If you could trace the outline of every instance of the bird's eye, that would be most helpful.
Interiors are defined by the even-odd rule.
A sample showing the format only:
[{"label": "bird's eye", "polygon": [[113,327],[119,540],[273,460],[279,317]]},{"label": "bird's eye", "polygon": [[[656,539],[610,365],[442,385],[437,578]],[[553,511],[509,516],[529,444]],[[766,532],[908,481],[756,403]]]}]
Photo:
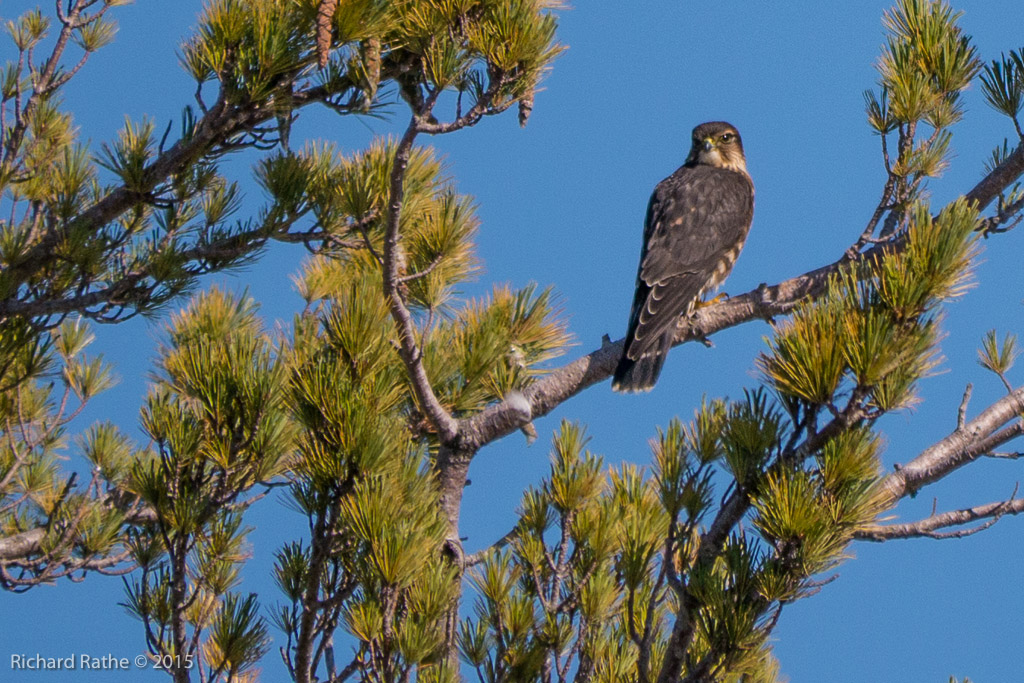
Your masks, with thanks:
[{"label": "bird's eye", "polygon": [[735,137],[734,133],[726,133],[720,136],[720,141],[724,143],[728,143],[732,142]]}]

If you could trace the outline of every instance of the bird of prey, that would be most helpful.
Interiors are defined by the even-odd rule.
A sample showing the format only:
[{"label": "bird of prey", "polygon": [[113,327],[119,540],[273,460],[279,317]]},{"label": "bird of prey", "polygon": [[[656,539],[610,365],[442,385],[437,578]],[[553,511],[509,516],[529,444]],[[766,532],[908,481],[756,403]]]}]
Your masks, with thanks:
[{"label": "bird of prey", "polygon": [[654,386],[683,317],[691,314],[703,295],[721,284],[732,269],[746,238],[753,216],[754,188],[747,170],[741,139],[735,127],[725,122],[708,122],[697,126],[692,133],[692,147],[684,164],[656,186],[648,206],[636,286],[623,353],[614,374],[612,389],[619,392],[648,391]]}]

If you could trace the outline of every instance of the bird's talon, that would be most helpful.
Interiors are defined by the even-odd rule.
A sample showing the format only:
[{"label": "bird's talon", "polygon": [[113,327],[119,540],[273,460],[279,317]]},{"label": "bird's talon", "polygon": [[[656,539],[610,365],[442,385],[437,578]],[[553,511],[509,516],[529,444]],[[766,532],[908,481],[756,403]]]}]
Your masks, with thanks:
[{"label": "bird's talon", "polygon": [[709,300],[703,301],[699,301],[694,305],[694,310],[715,305],[729,299],[729,295],[726,293],[722,293]]}]

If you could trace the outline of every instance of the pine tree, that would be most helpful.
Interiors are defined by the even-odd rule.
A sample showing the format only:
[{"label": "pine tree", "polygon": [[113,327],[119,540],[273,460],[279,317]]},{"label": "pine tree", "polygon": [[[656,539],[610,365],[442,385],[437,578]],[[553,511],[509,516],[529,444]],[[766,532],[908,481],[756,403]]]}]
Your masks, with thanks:
[{"label": "pine tree", "polygon": [[[541,79],[558,56],[556,0],[211,0],[181,51],[181,63],[198,84],[194,104],[183,108],[178,130],[159,133],[152,120],[127,121],[115,140],[91,150],[80,141],[59,93],[92,54],[113,39],[115,0],[58,2],[55,20],[31,10],[7,26],[17,56],[0,75],[0,190],[9,217],[0,224],[0,583],[16,592],[66,576],[127,571],[124,606],[139,620],[147,650],[175,680],[257,680],[260,659],[276,648],[294,681],[383,681],[594,682],[777,681],[779,668],[767,640],[786,605],[816,593],[855,540],[966,534],[1024,508],[1017,498],[897,525],[878,521],[898,501],[1020,435],[1024,390],[1010,383],[1016,337],[990,332],[979,351],[980,363],[1004,383],[1008,395],[968,422],[966,393],[957,430],[893,474],[881,473],[879,418],[914,405],[918,383],[936,369],[943,305],[970,285],[978,240],[1013,228],[1022,215],[1024,60],[1017,50],[985,65],[945,1],[899,0],[887,14],[877,90],[865,94],[867,121],[880,140],[886,180],[877,208],[851,247],[832,265],[701,308],[679,329],[678,344],[756,319],[771,319],[771,333],[753,361],[760,375],[739,400],[707,398],[687,423],[677,420],[655,431],[649,464],[611,467],[589,450],[585,426],[565,420],[552,437],[550,474],[523,494],[515,527],[490,548],[467,556],[458,533],[469,464],[482,448],[518,430],[536,439],[532,421],[610,375],[623,346],[616,341],[558,369],[551,365],[571,344],[567,322],[551,289],[494,287],[489,296],[465,302],[458,290],[477,270],[475,205],[456,186],[422,136],[454,133],[514,107],[526,126]],[[270,241],[302,244],[313,253],[295,279],[306,304],[285,334],[267,328],[249,296],[204,291],[168,321],[140,423],[150,443],[137,446],[110,422],[89,427],[76,442],[92,473],[85,483],[60,464],[70,421],[112,381],[109,365],[87,353],[90,320],[112,324],[139,314],[154,316],[201,285],[203,275],[251,263]],[[952,127],[965,116],[960,94],[977,79],[991,105],[1010,118],[1019,139],[998,146],[980,184],[944,206],[932,206],[926,184],[948,165]],[[238,589],[247,556],[245,513],[277,487],[308,522],[306,532],[276,551],[278,596],[243,594]],[[372,116],[387,108],[409,113],[404,131],[354,152],[289,138],[295,112],[319,104],[341,116]],[[220,168],[226,155],[248,149],[267,204],[253,216],[241,217],[241,192]]]}]

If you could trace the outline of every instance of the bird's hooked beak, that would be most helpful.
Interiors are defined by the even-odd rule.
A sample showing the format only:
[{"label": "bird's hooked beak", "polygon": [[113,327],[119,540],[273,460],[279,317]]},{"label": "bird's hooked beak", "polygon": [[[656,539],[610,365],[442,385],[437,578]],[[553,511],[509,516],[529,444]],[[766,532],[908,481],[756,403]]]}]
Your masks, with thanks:
[{"label": "bird's hooked beak", "polygon": [[703,148],[705,152],[710,152],[714,147],[714,143],[712,138],[708,137],[703,140]]}]

